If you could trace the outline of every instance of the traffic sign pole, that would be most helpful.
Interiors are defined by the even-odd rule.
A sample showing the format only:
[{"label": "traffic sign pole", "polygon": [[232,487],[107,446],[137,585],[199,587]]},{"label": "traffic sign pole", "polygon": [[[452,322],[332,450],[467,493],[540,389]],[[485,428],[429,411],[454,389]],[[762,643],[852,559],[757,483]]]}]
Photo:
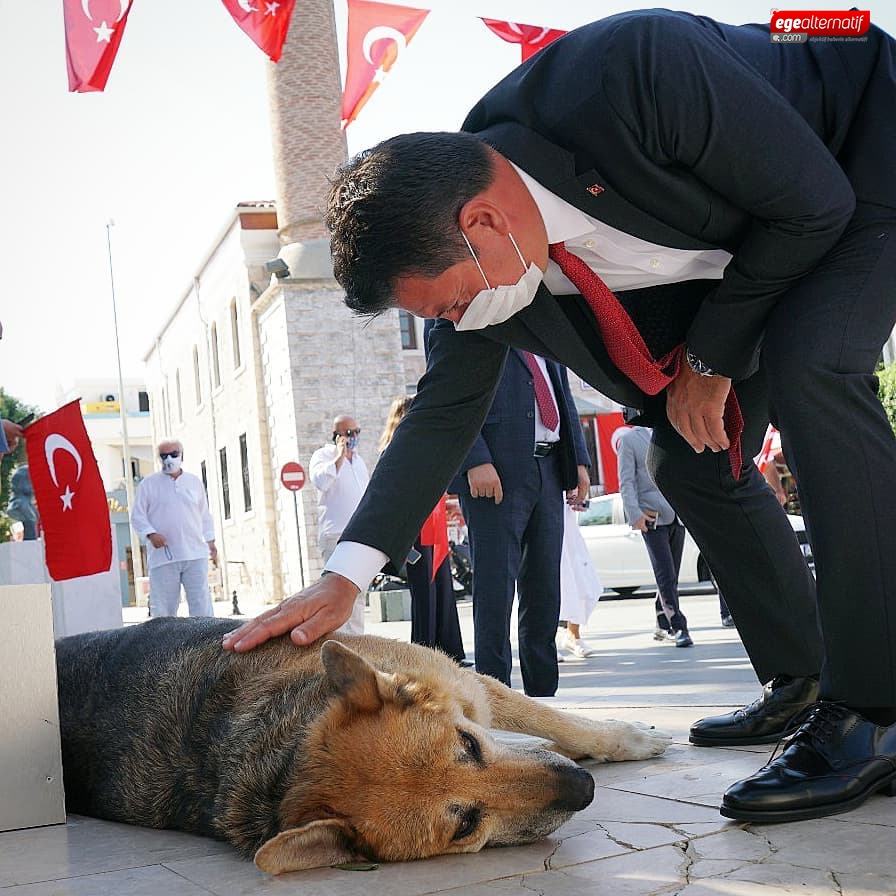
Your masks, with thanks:
[{"label": "traffic sign pole", "polygon": [[293,493],[295,523],[298,549],[300,586],[303,590],[305,586],[304,568],[298,508],[297,493],[304,486],[306,479],[305,472],[302,466],[296,462],[288,462],[282,467],[280,477],[282,485]]}]

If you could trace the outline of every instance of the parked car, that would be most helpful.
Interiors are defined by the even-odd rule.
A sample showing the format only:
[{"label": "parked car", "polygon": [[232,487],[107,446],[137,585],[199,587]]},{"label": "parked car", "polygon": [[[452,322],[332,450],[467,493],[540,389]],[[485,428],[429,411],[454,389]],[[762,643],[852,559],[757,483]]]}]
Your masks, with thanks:
[{"label": "parked car", "polygon": [[[654,575],[641,533],[632,529],[625,519],[621,495],[613,493],[592,498],[587,509],[578,514],[578,521],[592,561],[605,588],[621,594],[630,594],[642,587],[656,588]],[[683,585],[713,581],[710,569],[690,534],[686,532],[679,581]],[[812,558],[802,516],[787,515],[809,563],[812,567]]]}]

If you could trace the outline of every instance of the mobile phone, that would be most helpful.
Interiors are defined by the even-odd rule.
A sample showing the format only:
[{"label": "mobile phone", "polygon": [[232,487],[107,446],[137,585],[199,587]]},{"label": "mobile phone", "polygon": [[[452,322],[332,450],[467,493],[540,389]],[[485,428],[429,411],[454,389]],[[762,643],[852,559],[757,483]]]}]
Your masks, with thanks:
[{"label": "mobile phone", "polygon": [[13,422],[19,426],[24,428],[33,421],[34,417],[34,413],[32,413],[19,420]]}]

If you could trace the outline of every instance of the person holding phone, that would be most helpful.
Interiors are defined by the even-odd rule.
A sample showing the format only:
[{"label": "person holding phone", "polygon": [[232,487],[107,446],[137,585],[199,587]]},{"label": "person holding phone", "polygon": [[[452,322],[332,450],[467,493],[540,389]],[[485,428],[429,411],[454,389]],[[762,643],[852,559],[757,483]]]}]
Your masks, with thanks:
[{"label": "person holding phone", "polygon": [[685,528],[674,510],[653,481],[647,466],[647,455],[652,433],[650,428],[636,426],[628,430],[620,437],[618,445],[618,475],[626,520],[632,528],[641,532],[657,582],[656,612],[657,624],[654,634],[656,641],[674,640],[676,647],[692,647],[693,642],[689,633],[687,619],[680,609],[678,587],[678,581],[685,536]]}]

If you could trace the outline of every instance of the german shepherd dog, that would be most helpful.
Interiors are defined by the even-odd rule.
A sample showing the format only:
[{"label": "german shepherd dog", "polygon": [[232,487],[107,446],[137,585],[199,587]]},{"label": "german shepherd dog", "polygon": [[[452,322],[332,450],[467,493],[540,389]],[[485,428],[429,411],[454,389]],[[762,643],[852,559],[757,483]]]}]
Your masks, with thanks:
[{"label": "german shepherd dog", "polygon": [[[69,811],[131,824],[188,831],[227,841],[271,874],[354,861],[396,861],[531,842],[549,834],[593,800],[594,778],[569,759],[611,761],[649,758],[663,752],[670,738],[649,727],[617,721],[598,722],[558,711],[460,666],[436,650],[377,637],[332,635],[302,649],[283,636],[242,655],[223,651],[220,639],[240,622],[199,618],[158,618],[133,627],[72,636],[56,644],[66,803]],[[489,727],[545,737],[547,749],[522,749],[495,742]]]}]

